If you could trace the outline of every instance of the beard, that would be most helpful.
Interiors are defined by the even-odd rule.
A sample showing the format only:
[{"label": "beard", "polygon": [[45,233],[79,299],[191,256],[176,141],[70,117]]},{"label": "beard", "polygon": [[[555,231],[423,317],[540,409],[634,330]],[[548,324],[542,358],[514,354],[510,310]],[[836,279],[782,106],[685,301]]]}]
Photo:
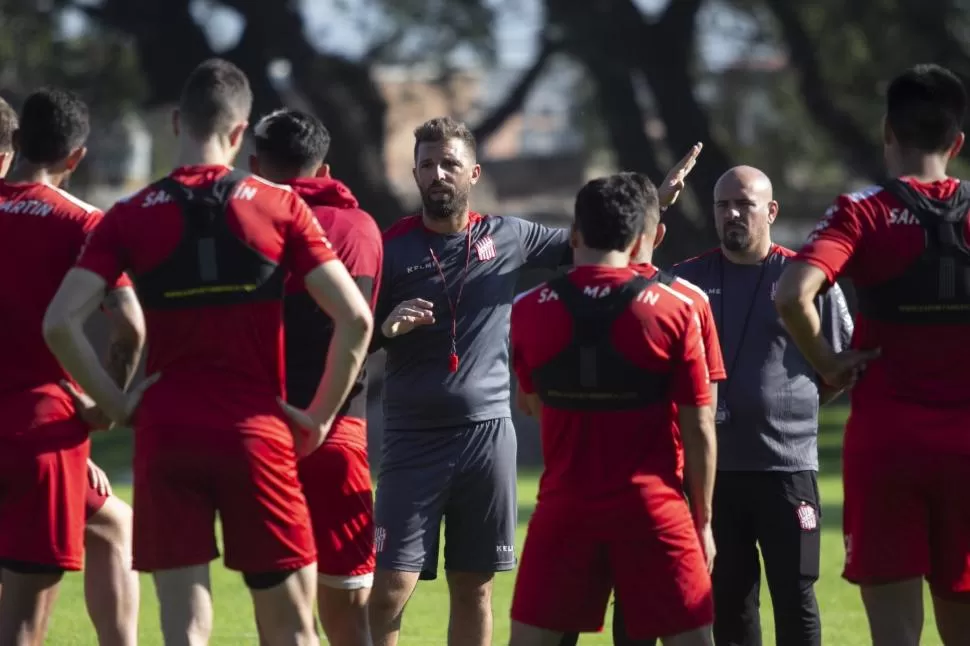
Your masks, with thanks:
[{"label": "beard", "polygon": [[734,252],[741,252],[746,250],[751,246],[752,238],[749,230],[745,226],[736,224],[725,226],[722,233],[722,242],[727,250]]},{"label": "beard", "polygon": [[458,187],[452,187],[439,183],[435,183],[421,191],[421,196],[424,213],[429,217],[436,220],[445,220],[453,218],[462,213],[468,207],[468,188],[462,189]]}]

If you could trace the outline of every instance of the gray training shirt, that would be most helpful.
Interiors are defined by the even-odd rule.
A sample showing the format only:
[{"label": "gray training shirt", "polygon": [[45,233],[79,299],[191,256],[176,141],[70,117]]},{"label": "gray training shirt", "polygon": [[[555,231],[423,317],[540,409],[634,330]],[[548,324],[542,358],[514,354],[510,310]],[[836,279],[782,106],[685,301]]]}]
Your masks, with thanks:
[{"label": "gray training shirt", "polygon": [[[673,266],[672,272],[698,286],[708,294],[720,340],[728,379],[718,385],[718,401],[727,411],[727,421],[718,425],[718,469],[728,471],[791,471],[818,470],[817,438],[819,401],[819,378],[788,336],[773,303],[777,282],[785,266],[794,256],[794,251],[775,245],[766,261],[757,265],[739,265],[726,260],[718,249]],[[852,336],[853,324],[844,295],[837,284],[817,299],[824,334],[837,352],[847,348]]]},{"label": "gray training shirt", "polygon": [[[511,308],[519,272],[522,268],[554,269],[571,261],[568,230],[547,227],[513,217],[472,215],[470,258],[466,232],[446,235],[432,233],[423,226],[419,215],[402,219],[385,232],[382,282],[374,322],[379,327],[400,302],[418,297],[433,302],[435,322],[392,339],[377,339],[388,351],[383,392],[386,430],[411,430],[453,427],[493,419],[510,417],[509,332]],[[456,311],[455,326],[459,365],[456,373],[450,373],[452,315],[451,306],[457,299],[468,256],[468,273]],[[442,272],[448,285],[447,296],[442,285]]]}]

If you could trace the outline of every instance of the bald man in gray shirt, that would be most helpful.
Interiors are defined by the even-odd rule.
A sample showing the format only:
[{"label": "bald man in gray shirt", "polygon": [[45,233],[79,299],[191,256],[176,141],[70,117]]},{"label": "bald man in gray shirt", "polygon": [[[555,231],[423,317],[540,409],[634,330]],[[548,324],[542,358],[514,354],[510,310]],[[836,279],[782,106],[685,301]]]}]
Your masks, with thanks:
[{"label": "bald man in gray shirt", "polygon": [[[777,280],[795,252],[771,242],[769,230],[779,211],[768,176],[755,168],[740,166],[725,173],[715,186],[714,211],[721,247],[674,266],[672,272],[698,286],[708,294],[723,351],[728,379],[719,386],[716,418],[718,433],[718,471],[715,492],[713,529],[718,552],[713,573],[716,613],[714,631],[717,646],[760,646],[760,549],[775,613],[776,643],[788,646],[814,646],[821,643],[821,625],[813,587],[819,573],[821,516],[817,482],[818,460],[817,442],[819,406],[839,394],[828,389],[792,342],[773,305]],[[853,325],[842,291],[835,285],[816,301],[826,336],[837,351],[849,346]]]}]

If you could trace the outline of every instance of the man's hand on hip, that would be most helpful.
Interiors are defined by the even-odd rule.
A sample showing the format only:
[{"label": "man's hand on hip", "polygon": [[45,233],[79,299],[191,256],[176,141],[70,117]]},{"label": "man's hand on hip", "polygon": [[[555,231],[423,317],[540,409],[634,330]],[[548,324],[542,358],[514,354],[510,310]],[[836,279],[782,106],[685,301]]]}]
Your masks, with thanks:
[{"label": "man's hand on hip", "polygon": [[433,312],[433,303],[423,299],[417,298],[402,302],[392,310],[391,314],[382,324],[381,331],[385,338],[391,338],[405,334],[420,326],[435,323]]}]

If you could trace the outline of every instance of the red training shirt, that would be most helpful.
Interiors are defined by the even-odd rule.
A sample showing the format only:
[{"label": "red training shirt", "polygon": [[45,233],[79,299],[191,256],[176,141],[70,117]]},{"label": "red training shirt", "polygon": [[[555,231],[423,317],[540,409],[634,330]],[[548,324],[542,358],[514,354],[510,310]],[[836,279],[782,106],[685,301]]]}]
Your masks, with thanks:
[{"label": "red training shirt", "polygon": [[[373,218],[359,207],[359,203],[347,186],[331,177],[296,178],[287,184],[310,206],[315,217],[325,231],[336,255],[368,298],[372,312],[375,308],[380,286],[383,251],[382,233]],[[297,405],[308,405],[316,391],[325,368],[326,355],[332,338],[332,322],[306,292],[304,282],[291,277],[286,285],[287,301],[285,308],[287,388],[291,401]],[[346,443],[366,448],[366,427],[362,424],[339,424],[341,417],[365,421],[367,408],[367,376],[363,368],[327,437],[328,442]]]},{"label": "red training shirt", "polygon": [[[846,433],[846,449],[905,451],[923,449],[970,454],[970,398],[967,394],[967,384],[970,379],[970,345],[966,342],[970,327],[958,325],[906,325],[870,320],[857,313],[852,347],[864,349],[881,348],[881,357],[871,362],[851,394],[851,414]],[[923,253],[925,241],[923,228],[895,197],[877,185],[858,192],[839,196],[823,217],[797,258],[824,271],[829,283],[841,276],[849,277],[858,287],[872,286],[899,276]],[[951,178],[926,185],[907,178],[907,183],[931,198],[946,199],[956,191],[960,181]],[[970,228],[963,233],[970,241]]]},{"label": "red training shirt", "polygon": [[[195,438],[202,432],[234,431],[292,442],[292,438],[275,398],[284,394],[282,301],[272,301],[182,310],[146,310],[147,374],[161,373],[161,379],[146,391],[135,418],[139,431],[150,429],[164,430],[158,437],[170,437],[182,430]],[[317,266],[335,259],[331,246],[306,204],[291,189],[251,176],[239,183],[228,203],[226,214],[228,227],[246,243],[270,259],[283,264],[298,281]],[[168,194],[151,186],[112,207],[85,247],[77,266],[96,273],[110,283],[127,269],[134,277],[162,263],[180,243],[184,220],[177,203]],[[227,166],[191,166],[174,169],[170,177],[188,186],[208,186],[230,171]]]},{"label": "red training shirt", "polygon": [[[710,381],[715,382],[724,381],[727,377],[717,330],[709,300],[706,294],[694,284],[677,276],[670,286],[673,290],[692,301],[700,320],[700,331],[708,366]],[[631,265],[631,268],[647,279],[651,278],[658,273],[658,268],[651,263]]]},{"label": "red training shirt", "polygon": [[[614,345],[629,360],[649,371],[672,374],[670,402],[637,410],[615,411],[569,411],[542,406],[540,425],[545,468],[540,481],[538,504],[555,507],[561,505],[575,512],[612,514],[645,511],[659,523],[672,511],[683,512],[682,452],[676,437],[676,405],[705,406],[711,403],[709,377],[698,317],[690,300],[657,282],[646,289],[616,321],[612,330]],[[572,339],[572,324],[568,312],[546,283],[520,296],[513,306],[511,318],[512,362],[522,390],[529,395],[535,392],[531,374],[566,348]],[[581,266],[567,274],[579,288],[619,286],[635,275],[633,269]]]},{"label": "red training shirt", "polygon": [[[103,217],[100,211],[66,192],[49,184],[31,183],[12,183],[0,180],[0,237],[4,247],[0,259],[0,271],[5,278],[0,285],[0,306],[3,330],[3,360],[0,364],[0,412],[3,416],[0,437],[37,442],[67,442],[87,436],[88,430],[84,424],[71,422],[75,413],[72,401],[57,383],[70,378],[47,347],[42,334],[42,324],[46,311],[65,275],[74,264],[88,234]],[[109,283],[114,289],[131,284],[120,272]]]}]

